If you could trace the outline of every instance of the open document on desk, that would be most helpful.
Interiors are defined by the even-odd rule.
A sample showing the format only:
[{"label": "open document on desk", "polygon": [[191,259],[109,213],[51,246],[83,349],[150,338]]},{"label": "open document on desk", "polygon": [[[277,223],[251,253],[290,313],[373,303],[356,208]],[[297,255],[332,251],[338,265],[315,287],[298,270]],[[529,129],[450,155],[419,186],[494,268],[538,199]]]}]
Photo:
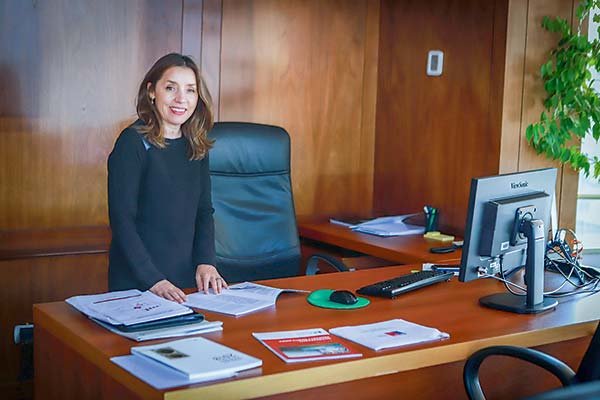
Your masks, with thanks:
[{"label": "open document on desk", "polygon": [[405,220],[419,214],[409,214],[407,215],[391,216],[381,217],[353,226],[352,230],[363,233],[386,237],[389,236],[414,235],[419,234],[423,234],[425,230],[423,226],[413,225],[406,223]]},{"label": "open document on desk", "polygon": [[292,289],[281,289],[249,282],[243,282],[222,290],[221,294],[215,294],[211,288],[209,293],[198,292],[188,295],[185,304],[190,307],[221,313],[234,316],[238,316],[263,309],[274,305],[278,296],[283,292],[300,292],[305,293],[308,291]]}]

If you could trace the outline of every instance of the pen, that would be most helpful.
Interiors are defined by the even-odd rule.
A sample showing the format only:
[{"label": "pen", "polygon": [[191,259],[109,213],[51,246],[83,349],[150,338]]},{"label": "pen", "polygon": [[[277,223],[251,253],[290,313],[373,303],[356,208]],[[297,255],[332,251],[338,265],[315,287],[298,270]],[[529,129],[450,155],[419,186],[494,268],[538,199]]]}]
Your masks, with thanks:
[{"label": "pen", "polygon": [[140,294],[135,294],[137,295],[124,296],[126,297],[111,298],[94,302],[91,304],[98,304],[113,301],[126,299],[131,298],[139,297],[142,295]]}]

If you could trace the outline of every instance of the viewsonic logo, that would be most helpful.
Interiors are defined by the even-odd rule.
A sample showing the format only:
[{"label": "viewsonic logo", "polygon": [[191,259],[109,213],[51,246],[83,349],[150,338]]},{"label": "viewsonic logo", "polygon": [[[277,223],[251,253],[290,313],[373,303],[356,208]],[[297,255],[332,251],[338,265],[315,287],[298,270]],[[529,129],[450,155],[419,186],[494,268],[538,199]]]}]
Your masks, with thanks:
[{"label": "viewsonic logo", "polygon": [[511,189],[515,189],[524,188],[528,187],[528,182],[526,181],[523,181],[519,182],[511,182]]}]

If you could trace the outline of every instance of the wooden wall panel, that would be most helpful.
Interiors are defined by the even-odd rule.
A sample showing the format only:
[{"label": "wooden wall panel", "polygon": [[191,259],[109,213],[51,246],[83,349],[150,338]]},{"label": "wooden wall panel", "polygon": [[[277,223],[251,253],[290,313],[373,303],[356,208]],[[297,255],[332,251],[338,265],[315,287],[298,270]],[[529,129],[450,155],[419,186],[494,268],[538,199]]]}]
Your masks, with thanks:
[{"label": "wooden wall panel", "polygon": [[107,223],[106,186],[106,159],[120,130],[135,119],[135,99],[137,87],[145,72],[158,57],[168,52],[181,50],[182,12],[181,2],[107,0],[90,2],[75,0],[33,1],[7,0],[0,5],[0,72],[2,93],[0,103],[0,229],[36,228]]},{"label": "wooden wall panel", "polygon": [[556,191],[559,216],[559,227],[575,228],[576,198],[579,175],[569,168],[562,168],[559,163],[550,161],[543,156],[536,154],[526,141],[525,132],[528,125],[539,120],[545,94],[540,74],[540,67],[547,60],[550,49],[556,45],[557,35],[545,31],[541,26],[543,16],[558,16],[572,21],[577,2],[572,0],[511,0],[509,6],[507,37],[506,68],[502,136],[502,148],[500,158],[500,172],[522,171],[553,166],[559,168]]},{"label": "wooden wall panel", "polygon": [[373,105],[371,100],[363,101],[374,97],[376,29],[372,28],[378,19],[378,3],[369,1],[264,1],[224,0],[223,9],[220,107],[220,119],[224,121],[238,120],[280,125],[290,133],[292,140],[292,177],[297,215],[369,211],[372,174],[373,128]]},{"label": "wooden wall panel", "polygon": [[518,171],[519,157],[521,143],[521,121],[523,105],[524,63],[525,65],[528,0],[509,0],[507,23],[505,69],[501,143],[499,166],[499,173],[508,173]]},{"label": "wooden wall panel", "polygon": [[[500,145],[500,116],[503,73],[507,2],[502,0],[493,2],[469,1],[387,1],[382,1],[379,57],[374,192],[374,206],[377,212],[397,214],[419,211],[426,203],[438,207],[441,212],[441,228],[459,233],[463,232],[471,177],[497,173]],[[444,71],[441,77],[426,77],[426,63],[428,50],[444,50]]]},{"label": "wooden wall panel", "polygon": [[215,122],[220,120],[220,86],[221,64],[221,39],[222,17],[222,0],[203,0],[203,12],[202,37],[202,61],[201,65],[202,73],[212,97],[213,103],[213,110]]}]

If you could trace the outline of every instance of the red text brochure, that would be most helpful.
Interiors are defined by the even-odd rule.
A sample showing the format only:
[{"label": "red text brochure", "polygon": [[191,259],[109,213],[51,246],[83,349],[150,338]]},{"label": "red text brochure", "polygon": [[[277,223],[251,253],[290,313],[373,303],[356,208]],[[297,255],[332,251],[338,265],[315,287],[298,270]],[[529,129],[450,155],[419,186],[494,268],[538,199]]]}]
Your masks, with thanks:
[{"label": "red text brochure", "polygon": [[266,346],[270,350],[287,363],[357,357],[363,356],[352,347],[338,338],[329,334],[326,330],[319,328],[312,329],[275,332],[253,333],[253,336]]}]

